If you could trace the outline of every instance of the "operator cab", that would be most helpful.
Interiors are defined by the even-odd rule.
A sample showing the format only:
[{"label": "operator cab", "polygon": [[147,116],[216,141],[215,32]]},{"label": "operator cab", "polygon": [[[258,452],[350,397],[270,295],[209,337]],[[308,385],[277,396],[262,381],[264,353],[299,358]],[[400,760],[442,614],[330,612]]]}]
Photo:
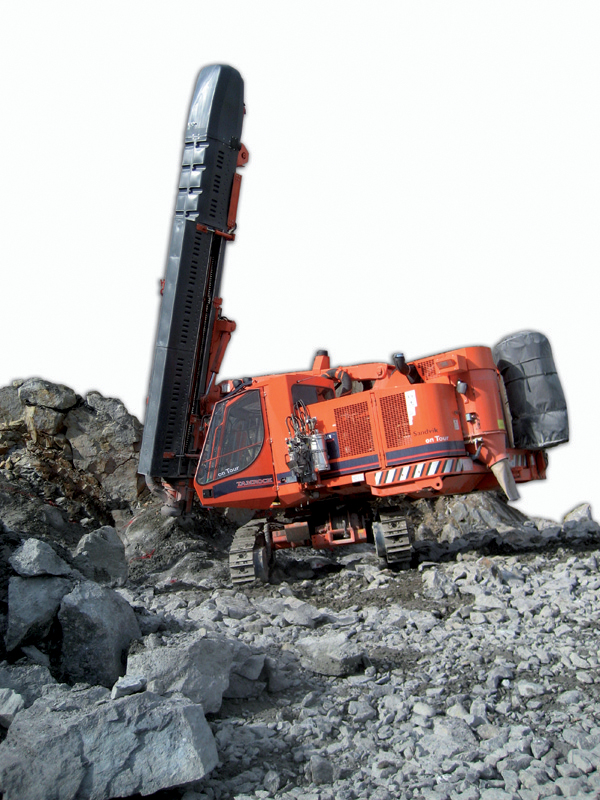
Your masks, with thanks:
[{"label": "operator cab", "polygon": [[264,440],[264,427],[259,390],[251,390],[241,394],[236,398],[221,401],[215,405],[208,433],[197,471],[196,480],[199,485],[205,485],[245,470],[256,460],[262,448]]}]

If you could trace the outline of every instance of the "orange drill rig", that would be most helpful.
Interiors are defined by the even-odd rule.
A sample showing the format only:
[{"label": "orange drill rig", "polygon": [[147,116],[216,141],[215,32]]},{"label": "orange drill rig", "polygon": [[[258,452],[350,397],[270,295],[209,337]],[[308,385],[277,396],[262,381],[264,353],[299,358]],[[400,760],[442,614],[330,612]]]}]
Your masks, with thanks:
[{"label": "orange drill rig", "polygon": [[408,362],[402,353],[395,353],[391,362],[332,367],[326,350],[317,352],[310,370],[216,382],[222,360],[235,324],[222,315],[219,293],[226,244],[234,240],[241,177],[236,169],[245,165],[249,154],[240,141],[244,110],[242,77],[230,66],[214,65],[201,70],[193,97],[184,145],[182,170],[165,278],[139,467],[151,491],[163,498],[165,514],[190,513],[194,498],[207,508],[240,508],[252,510],[256,518],[238,530],[229,555],[233,583],[268,579],[275,549],[297,547],[331,548],[374,539],[377,553],[389,563],[403,564],[410,558],[411,544],[407,523],[394,500],[502,489],[509,501],[518,499],[517,483],[546,478],[547,449],[569,440],[566,404],[546,336],[529,330],[507,337],[492,350],[483,346],[464,347]]}]

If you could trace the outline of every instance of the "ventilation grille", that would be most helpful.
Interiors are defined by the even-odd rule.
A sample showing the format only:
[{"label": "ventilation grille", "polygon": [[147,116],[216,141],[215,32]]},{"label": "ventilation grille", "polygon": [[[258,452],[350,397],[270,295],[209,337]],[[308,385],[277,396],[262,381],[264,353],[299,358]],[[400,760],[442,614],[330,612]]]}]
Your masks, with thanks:
[{"label": "ventilation grille", "polygon": [[187,288],[182,312],[181,329],[179,344],[181,348],[188,348],[190,345],[190,335],[196,336],[197,332],[192,324],[197,315],[199,300],[196,296],[198,290],[196,285],[198,280],[199,275],[200,257],[202,245],[202,232],[196,231],[194,236],[194,240],[187,279]]},{"label": "ventilation grille", "polygon": [[426,381],[431,378],[435,377],[436,373],[435,362],[433,358],[430,358],[415,362],[415,365],[418,371],[422,378]]},{"label": "ventilation grille", "polygon": [[164,450],[171,451],[177,449],[178,443],[178,422],[179,408],[184,396],[184,390],[183,381],[185,373],[185,362],[182,357],[178,357],[175,366],[171,398],[171,403],[167,417],[166,424],[166,430],[164,442]]},{"label": "ventilation grille", "polygon": [[398,394],[380,398],[380,404],[387,448],[392,449],[405,446],[410,442],[411,438],[410,427],[405,396],[402,392]]},{"label": "ventilation grille", "polygon": [[221,185],[225,163],[225,152],[221,147],[217,154],[214,173],[212,177],[212,182],[209,209],[209,215],[212,220],[216,219],[221,212],[222,215],[225,205],[228,205],[229,197],[221,197]]},{"label": "ventilation grille", "polygon": [[368,404],[364,402],[354,405],[338,408],[334,410],[337,429],[339,448],[341,457],[354,456],[375,451]]}]

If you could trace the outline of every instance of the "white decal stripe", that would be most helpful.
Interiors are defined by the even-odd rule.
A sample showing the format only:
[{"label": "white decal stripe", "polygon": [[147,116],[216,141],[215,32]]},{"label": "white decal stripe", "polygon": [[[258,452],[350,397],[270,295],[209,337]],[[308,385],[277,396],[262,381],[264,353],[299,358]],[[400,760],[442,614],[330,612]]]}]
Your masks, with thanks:
[{"label": "white decal stripe", "polygon": [[[439,473],[443,474],[469,472],[473,470],[473,461],[469,458],[450,458],[450,459],[431,461],[389,469],[375,473],[375,482],[376,486],[387,485],[408,480],[409,478],[416,479],[426,476],[432,476]],[[520,465],[527,465],[527,456],[518,454],[510,457],[511,466]],[[410,475],[414,468],[414,474]]]}]

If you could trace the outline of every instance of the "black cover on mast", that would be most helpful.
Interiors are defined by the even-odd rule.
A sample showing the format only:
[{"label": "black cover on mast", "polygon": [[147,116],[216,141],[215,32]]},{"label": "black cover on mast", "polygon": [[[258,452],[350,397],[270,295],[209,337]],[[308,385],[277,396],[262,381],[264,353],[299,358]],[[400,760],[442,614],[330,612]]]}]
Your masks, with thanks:
[{"label": "black cover on mast", "polygon": [[[218,296],[226,239],[213,231],[227,232],[227,220],[241,139],[244,108],[242,78],[236,70],[227,65],[212,65],[202,69],[197,80],[186,131],[181,173],[159,320],[138,473],[164,479],[185,478],[192,474],[193,466],[186,455],[189,418],[206,388],[208,359],[215,314],[213,299]],[[198,230],[198,224],[213,230]]]}]

